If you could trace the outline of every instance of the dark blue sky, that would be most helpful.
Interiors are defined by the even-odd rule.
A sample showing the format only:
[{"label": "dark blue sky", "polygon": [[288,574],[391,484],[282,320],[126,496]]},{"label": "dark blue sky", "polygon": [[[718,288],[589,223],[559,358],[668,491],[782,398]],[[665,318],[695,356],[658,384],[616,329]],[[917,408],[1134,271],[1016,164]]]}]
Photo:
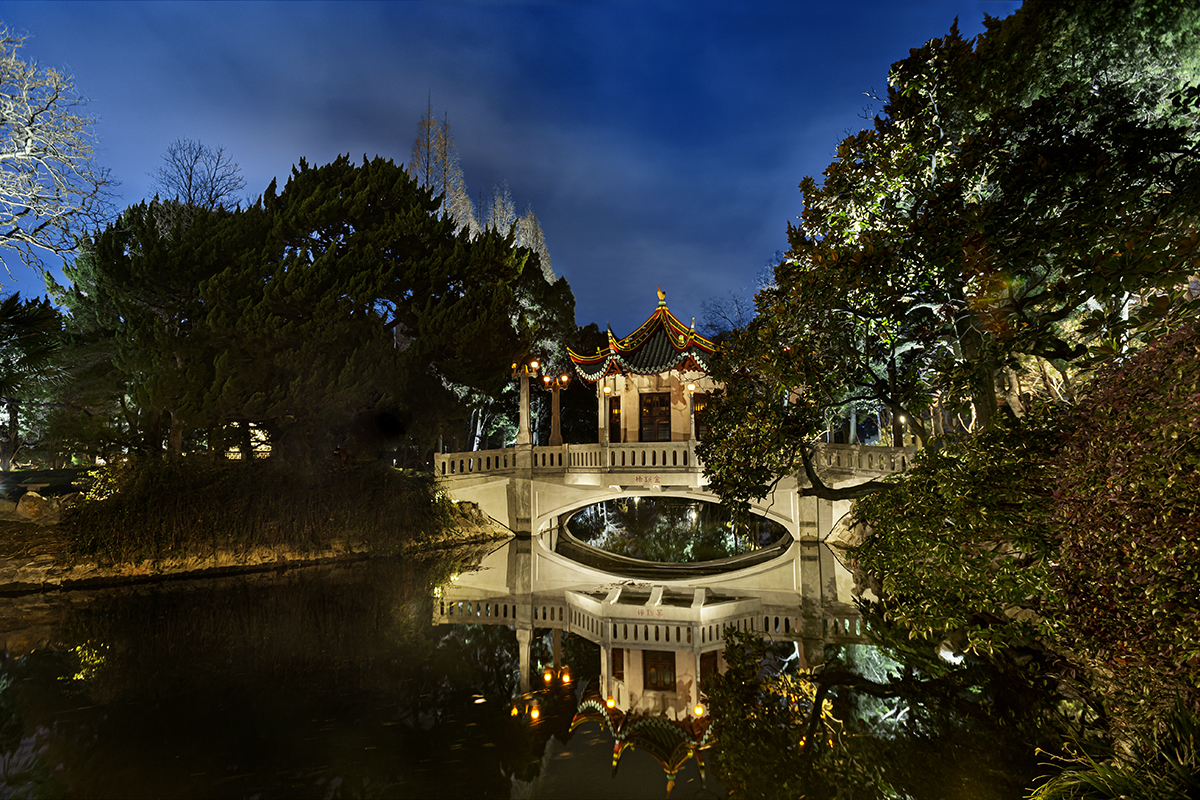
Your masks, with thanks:
[{"label": "dark blue sky", "polygon": [[[181,137],[223,146],[244,170],[248,194],[258,195],[275,176],[282,185],[300,157],[319,165],[343,153],[406,161],[428,96],[450,123],[473,198],[506,179],[519,211],[531,206],[542,224],[556,272],[571,281],[580,322],[611,323],[617,335],[627,334],[653,311],[660,283],[676,316],[700,318],[705,299],[750,291],[770,256],[786,246],[786,223],[800,214],[799,180],[823,172],[841,136],[865,126],[866,92],[886,90],[888,66],[930,38],[944,35],[957,15],[964,35],[980,33],[985,13],[1003,18],[1020,5],[1008,0],[812,1],[482,0],[455,2],[343,2],[6,2],[0,9],[0,22],[31,36],[22,55],[71,72],[97,120],[98,160],[119,180],[118,207],[140,202],[168,144]],[[15,263],[16,283],[3,277],[4,289],[38,293],[40,282]]]}]

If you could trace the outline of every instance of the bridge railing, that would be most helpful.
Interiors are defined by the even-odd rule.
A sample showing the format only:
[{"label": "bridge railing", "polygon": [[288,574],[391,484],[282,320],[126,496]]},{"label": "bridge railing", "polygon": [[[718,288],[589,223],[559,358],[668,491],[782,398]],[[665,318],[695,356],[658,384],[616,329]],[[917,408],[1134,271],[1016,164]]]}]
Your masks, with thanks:
[{"label": "bridge railing", "polygon": [[434,468],[437,476],[446,477],[480,473],[503,474],[530,468],[534,471],[573,472],[606,472],[637,471],[651,468],[656,470],[698,472],[701,466],[695,452],[695,441],[649,443],[565,445],[499,449],[435,455]]},{"label": "bridge railing", "polygon": [[[696,440],[685,441],[609,444],[566,444],[559,446],[519,447],[435,455],[434,470],[439,477],[448,477],[480,473],[503,474],[531,468],[535,472],[604,472],[673,471],[693,473],[701,471],[703,466],[696,452]],[[818,467],[831,471],[886,474],[907,469],[915,452],[913,448],[897,448],[872,445],[851,445],[818,443],[816,460]]]},{"label": "bridge railing", "polygon": [[911,447],[900,448],[871,445],[854,445],[818,443],[816,461],[818,466],[833,471],[871,472],[885,474],[906,470],[911,464],[915,449]]}]

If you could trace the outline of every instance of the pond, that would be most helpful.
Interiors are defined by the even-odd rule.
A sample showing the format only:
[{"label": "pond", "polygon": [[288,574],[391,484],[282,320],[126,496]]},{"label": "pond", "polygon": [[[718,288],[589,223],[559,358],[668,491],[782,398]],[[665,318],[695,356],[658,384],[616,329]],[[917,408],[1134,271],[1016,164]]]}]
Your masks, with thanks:
[{"label": "pond", "polygon": [[[0,671],[0,757],[4,796],[73,797],[714,798],[728,795],[713,762],[721,739],[704,710],[706,680],[725,669],[724,643],[733,630],[754,631],[773,641],[780,669],[819,663],[826,653],[872,650],[853,598],[854,581],[829,547],[796,542],[783,557],[736,577],[714,576],[664,582],[601,574],[554,553],[542,539],[514,541],[429,559],[376,560],[200,580],[169,581],[118,588],[0,598],[0,629],[8,646]],[[873,707],[870,712],[896,722],[896,708]],[[887,658],[857,657],[886,671]]]}]

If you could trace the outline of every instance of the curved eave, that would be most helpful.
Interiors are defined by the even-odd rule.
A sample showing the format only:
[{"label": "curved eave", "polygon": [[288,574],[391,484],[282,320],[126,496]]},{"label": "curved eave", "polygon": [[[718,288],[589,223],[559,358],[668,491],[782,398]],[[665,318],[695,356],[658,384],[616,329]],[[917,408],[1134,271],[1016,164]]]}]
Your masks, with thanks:
[{"label": "curved eave", "polygon": [[[609,332],[609,345],[590,356],[584,356],[567,349],[581,379],[594,383],[610,375],[621,374],[655,375],[671,370],[709,372],[709,358],[717,348],[712,341],[696,333],[694,329],[684,325],[672,314],[664,303],[660,304],[650,318],[631,334],[617,341]],[[651,346],[650,358],[638,358],[646,346]]]},{"label": "curved eave", "polygon": [[708,354],[700,350],[690,350],[680,354],[678,359],[666,364],[646,365],[638,365],[630,362],[624,355],[617,353],[608,354],[598,361],[587,363],[575,362],[576,370],[581,379],[593,383],[615,374],[657,375],[671,370],[700,372],[705,374],[709,373]]}]

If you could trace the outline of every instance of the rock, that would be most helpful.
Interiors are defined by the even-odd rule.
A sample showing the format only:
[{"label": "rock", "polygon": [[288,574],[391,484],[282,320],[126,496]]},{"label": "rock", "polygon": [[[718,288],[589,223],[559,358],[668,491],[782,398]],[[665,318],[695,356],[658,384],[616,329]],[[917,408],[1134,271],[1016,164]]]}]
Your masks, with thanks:
[{"label": "rock", "polygon": [[50,504],[48,500],[35,492],[30,491],[23,494],[16,506],[16,513],[20,516],[32,520],[40,519],[48,514],[50,510]]},{"label": "rock", "polygon": [[868,540],[872,534],[870,527],[863,523],[851,524],[852,514],[846,514],[835,523],[825,541],[829,545],[850,549],[859,546]]}]

